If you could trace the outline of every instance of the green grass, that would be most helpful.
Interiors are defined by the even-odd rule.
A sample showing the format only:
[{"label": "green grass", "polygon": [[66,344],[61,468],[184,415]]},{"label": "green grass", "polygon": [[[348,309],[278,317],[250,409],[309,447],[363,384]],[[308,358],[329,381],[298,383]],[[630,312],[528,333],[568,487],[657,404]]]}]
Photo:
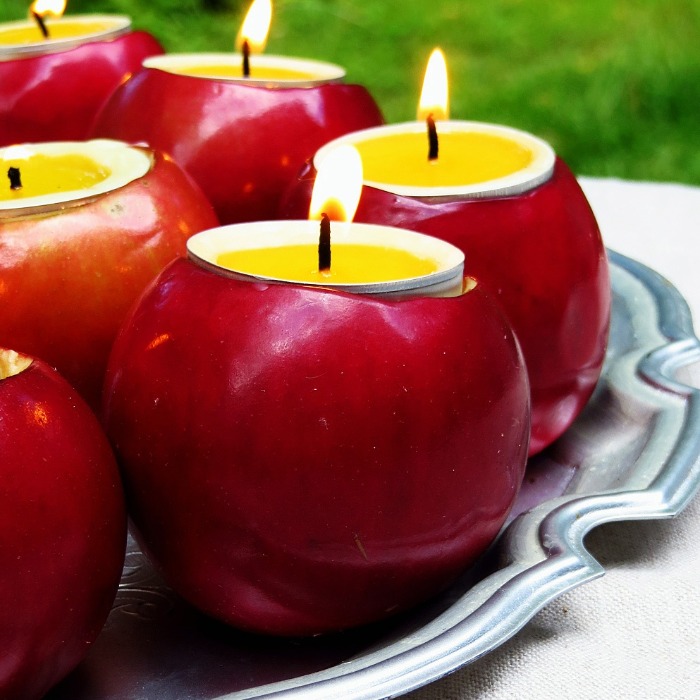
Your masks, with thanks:
[{"label": "green grass", "polygon": [[[432,47],[439,44],[446,52],[451,80],[451,115],[455,118],[492,121],[522,128],[547,138],[578,174],[700,183],[700,2],[694,0],[437,0],[277,0],[268,52],[326,59],[346,66],[349,80],[368,86],[390,122],[413,119],[425,63]],[[155,33],[169,51],[229,51],[248,0],[69,0],[69,12],[119,12],[132,15],[135,25]],[[26,0],[3,0],[0,19],[19,18],[26,12]]]}]

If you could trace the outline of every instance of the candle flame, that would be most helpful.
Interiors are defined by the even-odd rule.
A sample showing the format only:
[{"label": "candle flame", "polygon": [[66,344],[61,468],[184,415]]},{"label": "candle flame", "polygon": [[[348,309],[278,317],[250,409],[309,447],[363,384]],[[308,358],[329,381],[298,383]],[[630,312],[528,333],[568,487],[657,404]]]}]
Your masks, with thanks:
[{"label": "candle flame", "polygon": [[30,6],[30,15],[34,13],[43,18],[51,16],[54,17],[61,17],[66,9],[67,0],[35,0]]},{"label": "candle flame", "polygon": [[251,5],[239,31],[236,41],[236,49],[241,50],[245,41],[248,45],[251,52],[262,52],[266,44],[271,22],[272,10],[272,5],[271,0],[254,0]]},{"label": "candle flame", "polygon": [[441,49],[435,48],[431,54],[426,69],[417,114],[418,120],[423,121],[431,114],[435,120],[447,119],[449,114],[448,103],[448,87],[447,70],[445,57]]},{"label": "candle flame", "polygon": [[326,213],[330,219],[340,221],[352,221],[359,202],[362,188],[363,176],[362,161],[359,153],[355,147],[350,145],[341,145],[329,153],[318,166],[317,174],[313,189],[309,212],[309,219],[321,219],[322,214]]}]

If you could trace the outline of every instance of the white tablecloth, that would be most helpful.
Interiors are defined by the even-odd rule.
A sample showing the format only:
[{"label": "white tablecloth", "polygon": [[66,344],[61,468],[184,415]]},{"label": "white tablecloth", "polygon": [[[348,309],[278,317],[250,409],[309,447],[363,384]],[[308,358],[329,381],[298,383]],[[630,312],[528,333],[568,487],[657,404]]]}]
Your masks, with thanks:
[{"label": "white tablecloth", "polygon": [[[493,653],[449,676],[406,696],[410,700],[511,700],[541,700],[571,698],[578,700],[671,700],[700,697],[700,495],[676,519],[608,524],[592,531],[585,543],[606,569],[605,575],[560,597],[536,615],[523,630]],[[689,302],[698,331],[700,312],[700,188],[672,184],[638,183],[608,179],[580,178],[596,214],[607,246],[651,266],[674,284]]]}]

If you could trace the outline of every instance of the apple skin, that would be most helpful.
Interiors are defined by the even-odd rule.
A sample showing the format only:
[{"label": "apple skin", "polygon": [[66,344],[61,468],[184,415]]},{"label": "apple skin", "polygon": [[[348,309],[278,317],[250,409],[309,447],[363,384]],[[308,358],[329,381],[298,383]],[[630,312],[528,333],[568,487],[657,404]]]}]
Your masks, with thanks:
[{"label": "apple skin", "polygon": [[143,177],[92,202],[44,215],[0,220],[0,344],[42,359],[58,369],[96,410],[99,406],[104,372],[112,342],[128,310],[149,282],[175,257],[185,254],[187,237],[218,224],[211,206],[197,186],[171,159],[154,152],[152,169]]},{"label": "apple skin", "polygon": [[[465,252],[465,272],[479,279],[502,306],[518,338],[527,365],[532,397],[532,427],[530,455],[540,452],[566,431],[589,399],[601,373],[606,350],[610,318],[611,293],[607,258],[596,219],[575,177],[563,161],[557,157],[553,176],[544,184],[522,195],[439,202],[397,195],[364,185],[355,221],[382,224],[415,230],[446,240]],[[295,219],[307,212],[316,171],[308,163],[281,201],[280,218]]]},{"label": "apple skin", "polygon": [[477,287],[459,297],[392,301],[290,284],[260,284],[230,279],[180,259],[166,268],[132,312],[115,343],[105,384],[104,422],[124,474],[128,504],[141,543],[174,589],[203,612],[246,630],[281,635],[310,635],[364,624],[404,610],[444,588],[482,553],[499,531],[518,491],[524,471],[529,433],[529,394],[523,360],[513,334],[497,306]]},{"label": "apple skin", "polygon": [[163,49],[156,39],[146,32],[134,31],[107,41],[94,41],[63,51],[0,62],[0,146],[26,142],[69,140],[88,139],[96,114],[108,97],[126,77],[140,69],[142,60],[146,57],[163,53]]},{"label": "apple skin", "polygon": [[335,83],[306,88],[269,88],[243,85],[228,81],[177,75],[156,69],[145,68],[115,91],[97,119],[93,135],[146,144],[170,154],[199,184],[212,203],[222,224],[274,219],[281,195],[307,159],[326,142],[349,132],[381,124],[383,120],[377,104],[363,86]]},{"label": "apple skin", "polygon": [[28,700],[41,697],[83,659],[92,641],[96,638],[110,612],[122,570],[126,541],[126,509],[118,470],[111,448],[94,414],[58,373],[36,359],[26,370],[0,380],[0,593],[0,696],[5,700]]}]

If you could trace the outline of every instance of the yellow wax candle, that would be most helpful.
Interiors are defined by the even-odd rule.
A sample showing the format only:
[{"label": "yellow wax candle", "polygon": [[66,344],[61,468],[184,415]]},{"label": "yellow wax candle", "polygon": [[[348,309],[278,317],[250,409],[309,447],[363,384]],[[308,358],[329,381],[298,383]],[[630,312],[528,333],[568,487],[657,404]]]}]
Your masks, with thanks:
[{"label": "yellow wax candle", "polygon": [[84,155],[74,153],[54,155],[39,153],[33,153],[21,158],[13,157],[11,152],[0,160],[0,167],[3,173],[7,173],[10,168],[18,168],[22,187],[12,190],[8,181],[0,189],[0,201],[18,200],[42,196],[54,193],[67,192],[89,188],[107,179],[112,172],[109,168]]},{"label": "yellow wax candle", "polygon": [[287,246],[230,251],[220,254],[217,259],[217,265],[248,275],[286,280],[296,282],[311,282],[321,284],[332,282],[338,284],[364,284],[414,278],[434,273],[439,268],[435,259],[420,257],[405,250],[380,246],[341,243],[332,245],[332,263],[329,271],[318,271],[318,246],[300,244]]},{"label": "yellow wax candle", "polygon": [[28,20],[0,23],[0,61],[66,50],[87,42],[111,40],[129,31],[131,27],[130,17],[115,15],[91,15],[81,16],[77,15],[66,18],[48,18],[44,20],[50,36],[45,39],[36,21]]},{"label": "yellow wax candle", "polygon": [[104,139],[85,141],[62,141],[13,145],[0,149],[0,219],[38,215],[87,202],[124,186],[148,173],[152,166],[152,158],[150,153],[122,142]]},{"label": "yellow wax candle", "polygon": [[205,79],[224,80],[236,83],[274,88],[295,87],[311,87],[323,84],[343,81],[345,70],[338,65],[312,60],[270,55],[256,55],[250,58],[250,77],[243,77],[242,57],[237,54],[215,53],[202,53],[200,54],[169,54],[151,57],[143,61],[144,68],[160,70],[179,75]]},{"label": "yellow wax candle", "polygon": [[[307,82],[315,79],[314,74],[308,71],[296,70],[282,66],[274,66],[258,65],[252,70],[249,80],[268,81],[298,81]],[[181,74],[201,77],[231,79],[238,79],[242,78],[241,66],[220,64],[204,64],[198,65],[186,66],[180,69]]]},{"label": "yellow wax candle", "polygon": [[494,196],[514,195],[535,187],[551,177],[555,162],[555,155],[549,144],[531,134],[505,126],[475,122],[446,120],[435,122],[439,145],[438,157],[432,161],[428,158],[429,142],[426,124],[418,121],[377,127],[345,135],[325,145],[314,155],[314,164],[318,170],[331,152],[341,145],[348,144],[354,146],[361,155],[364,184],[398,194],[417,197]]},{"label": "yellow wax candle", "polygon": [[450,131],[439,136],[439,158],[431,161],[426,158],[427,141],[425,133],[396,133],[365,140],[355,145],[362,158],[364,177],[368,181],[425,187],[450,187],[483,182],[507,176],[524,168],[532,162],[534,152],[522,144],[511,139],[485,133]]},{"label": "yellow wax candle", "polygon": [[464,253],[444,241],[415,232],[391,227],[358,223],[331,222],[331,263],[329,272],[318,272],[319,222],[310,220],[261,221],[220,227],[196,234],[187,241],[188,256],[198,265],[222,275],[241,280],[269,283],[290,283],[337,289],[348,292],[377,295],[390,298],[404,298],[412,296],[455,296],[464,291]]},{"label": "yellow wax candle", "polygon": [[[48,19],[46,23],[50,33],[49,40],[54,39],[79,38],[102,33],[112,28],[112,24],[108,21],[80,21],[68,19]],[[43,42],[44,38],[36,22],[24,22],[15,24],[8,24],[0,27],[0,45],[15,45],[39,42]]]}]

